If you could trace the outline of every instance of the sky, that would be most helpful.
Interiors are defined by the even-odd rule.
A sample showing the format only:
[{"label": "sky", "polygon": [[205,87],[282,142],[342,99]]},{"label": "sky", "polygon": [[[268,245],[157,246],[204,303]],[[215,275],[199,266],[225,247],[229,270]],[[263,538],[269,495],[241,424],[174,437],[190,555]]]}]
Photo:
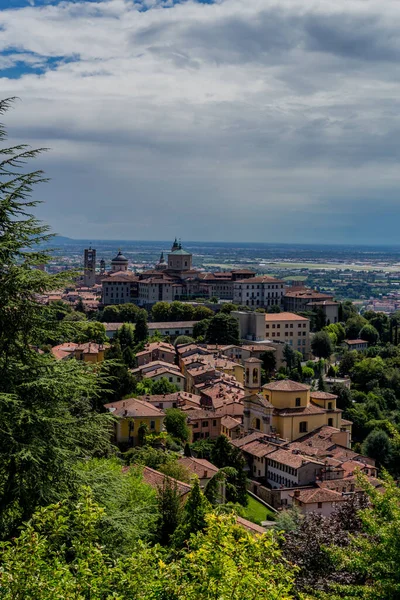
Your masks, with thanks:
[{"label": "sky", "polygon": [[0,96],[20,98],[3,118],[11,142],[49,148],[31,167],[44,169],[50,181],[34,191],[34,198],[44,201],[36,213],[59,234],[75,238],[141,240],[173,239],[215,241],[376,244],[399,244],[400,198],[400,5],[398,0],[206,0],[121,0],[87,1],[0,0]]}]

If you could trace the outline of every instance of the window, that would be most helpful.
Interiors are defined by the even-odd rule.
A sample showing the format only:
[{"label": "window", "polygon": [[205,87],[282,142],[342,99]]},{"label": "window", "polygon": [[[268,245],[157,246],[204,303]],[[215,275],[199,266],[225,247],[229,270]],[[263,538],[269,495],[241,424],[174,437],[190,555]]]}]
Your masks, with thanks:
[{"label": "window", "polygon": [[255,426],[256,424],[256,429],[260,430],[260,420],[258,417],[256,420]]},{"label": "window", "polygon": [[329,418],[328,421],[328,426],[334,427],[333,426],[333,418]]},{"label": "window", "polygon": [[296,398],[295,401],[295,405],[296,407],[300,407],[301,405],[301,398]]},{"label": "window", "polygon": [[306,433],[308,431],[307,422],[300,422],[299,427],[299,432],[302,433]]},{"label": "window", "polygon": [[318,502],[318,508],[321,509],[322,509],[322,502]]},{"label": "window", "polygon": [[332,402],[328,402],[328,410],[331,410],[332,408]]},{"label": "window", "polygon": [[196,423],[193,423],[193,428],[198,428],[198,422],[194,422]]},{"label": "window", "polygon": [[155,421],[150,421],[150,429],[155,429]]},{"label": "window", "polygon": [[168,378],[170,383],[171,382],[173,381],[173,378],[171,377]]},{"label": "window", "polygon": [[217,421],[215,420],[213,420],[213,426],[215,427],[217,425]]},{"label": "window", "polygon": [[202,423],[202,427],[208,427],[208,421],[203,421]]}]

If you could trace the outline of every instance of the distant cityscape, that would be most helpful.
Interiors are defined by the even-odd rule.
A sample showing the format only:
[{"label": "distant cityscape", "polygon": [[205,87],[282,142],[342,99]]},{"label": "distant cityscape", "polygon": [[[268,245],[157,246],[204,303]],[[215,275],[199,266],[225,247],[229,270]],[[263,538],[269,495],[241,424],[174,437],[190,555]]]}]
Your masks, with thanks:
[{"label": "distant cityscape", "polygon": [[[338,301],[347,300],[354,302],[360,311],[371,310],[392,314],[400,308],[400,247],[373,247],[267,244],[247,244],[201,243],[187,242],[185,249],[191,256],[192,280],[180,288],[170,288],[167,296],[168,283],[166,273],[158,267],[161,254],[166,258],[170,249],[168,242],[128,242],[98,241],[93,243],[65,238],[56,238],[52,245],[54,249],[52,261],[46,267],[47,272],[54,273],[67,269],[84,270],[84,248],[94,247],[96,283],[100,284],[101,276],[113,269],[111,263],[120,248],[127,260],[126,273],[137,276],[141,280],[150,279],[150,275],[164,281],[164,291],[161,296],[175,299],[217,297],[221,300],[234,300],[233,281],[238,279],[242,270],[245,279],[251,275],[271,276],[281,281],[283,286],[305,286],[333,297]],[[140,285],[141,293],[135,291],[132,278],[130,297],[141,302],[152,301],[151,291],[147,296],[145,290],[151,290],[150,283]],[[109,301],[111,297],[111,287],[109,297],[104,296],[103,300]],[[194,286],[193,278],[200,285]],[[176,276],[173,284],[177,285]]]}]

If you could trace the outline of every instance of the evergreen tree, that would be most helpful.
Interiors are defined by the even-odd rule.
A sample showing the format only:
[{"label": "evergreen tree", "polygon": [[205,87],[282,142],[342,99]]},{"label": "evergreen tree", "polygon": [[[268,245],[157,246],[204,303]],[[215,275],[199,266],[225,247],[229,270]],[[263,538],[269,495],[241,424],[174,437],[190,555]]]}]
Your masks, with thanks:
[{"label": "evergreen tree", "polygon": [[185,541],[189,540],[190,535],[204,530],[206,526],[206,514],[211,511],[211,507],[201,490],[197,476],[193,483],[192,489],[184,506],[183,514],[181,523],[177,528],[173,537],[173,544],[177,547],[182,547]]},{"label": "evergreen tree", "polygon": [[[39,354],[35,350],[60,323],[52,306],[45,307],[37,301],[37,296],[66,285],[66,275],[51,276],[33,267],[49,262],[49,253],[41,248],[49,239],[48,227],[41,224],[30,212],[38,203],[29,197],[35,185],[44,179],[41,171],[24,173],[22,169],[26,162],[38,156],[39,152],[20,146],[0,149],[0,430],[0,529],[2,537],[17,529],[21,521],[29,519],[37,506],[48,504],[68,495],[77,483],[73,468],[78,460],[109,451],[109,431],[111,415],[95,413],[92,408],[99,390],[99,380],[94,369],[82,362],[74,361],[55,361],[47,354]],[[0,101],[0,113],[4,113],[10,105],[10,101]],[[0,142],[6,138],[5,129],[0,126]]]},{"label": "evergreen tree", "polygon": [[147,313],[143,308],[138,314],[136,320],[136,325],[134,335],[134,340],[136,344],[147,340],[148,336]]},{"label": "evergreen tree", "polygon": [[181,521],[181,501],[178,490],[176,481],[171,480],[168,476],[164,476],[163,485],[158,487],[158,509],[159,513],[158,528],[158,534],[159,542],[163,545],[170,545],[174,533]]}]

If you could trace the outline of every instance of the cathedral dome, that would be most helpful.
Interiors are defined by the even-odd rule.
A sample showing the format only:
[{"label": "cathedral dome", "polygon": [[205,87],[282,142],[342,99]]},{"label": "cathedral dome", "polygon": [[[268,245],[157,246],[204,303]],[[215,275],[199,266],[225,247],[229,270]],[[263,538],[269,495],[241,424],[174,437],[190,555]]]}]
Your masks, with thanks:
[{"label": "cathedral dome", "polygon": [[118,263],[126,264],[129,262],[127,258],[119,251],[117,255],[112,259],[111,263],[113,264]]}]

